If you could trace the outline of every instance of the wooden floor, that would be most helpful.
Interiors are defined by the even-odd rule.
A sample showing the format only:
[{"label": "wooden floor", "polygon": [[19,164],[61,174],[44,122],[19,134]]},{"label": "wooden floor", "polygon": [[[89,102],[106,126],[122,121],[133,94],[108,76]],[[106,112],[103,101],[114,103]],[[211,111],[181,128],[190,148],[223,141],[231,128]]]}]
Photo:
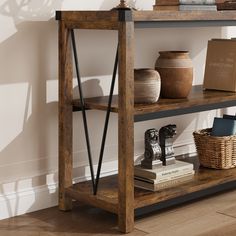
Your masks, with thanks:
[{"label": "wooden floor", "polygon": [[[152,236],[226,236],[232,236],[236,235],[236,191],[231,191],[212,197],[190,203],[173,208],[150,214],[140,217],[135,221],[135,231],[129,235],[141,236],[145,235]],[[70,212],[60,212],[56,207],[0,221],[0,236],[73,236],[102,235],[106,236],[113,235],[120,235],[116,227],[117,220],[116,215],[98,209],[83,205],[78,205]]]}]

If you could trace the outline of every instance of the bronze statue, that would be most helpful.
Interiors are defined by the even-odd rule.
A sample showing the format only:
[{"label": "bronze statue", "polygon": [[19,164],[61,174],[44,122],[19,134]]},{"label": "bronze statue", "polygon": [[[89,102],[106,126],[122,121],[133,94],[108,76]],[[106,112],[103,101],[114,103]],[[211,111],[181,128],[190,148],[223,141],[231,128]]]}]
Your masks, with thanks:
[{"label": "bronze statue", "polygon": [[163,165],[168,165],[175,164],[175,159],[173,145],[173,136],[176,135],[176,125],[169,125],[162,127],[159,131],[159,135],[160,145],[162,153],[161,159],[163,163]]},{"label": "bronze statue", "polygon": [[158,132],[157,130],[153,128],[154,129],[150,129],[145,132],[145,149],[144,158],[141,162],[141,167],[149,169],[158,168],[156,167],[162,166],[162,161],[160,160],[161,156],[161,149],[158,142]]}]

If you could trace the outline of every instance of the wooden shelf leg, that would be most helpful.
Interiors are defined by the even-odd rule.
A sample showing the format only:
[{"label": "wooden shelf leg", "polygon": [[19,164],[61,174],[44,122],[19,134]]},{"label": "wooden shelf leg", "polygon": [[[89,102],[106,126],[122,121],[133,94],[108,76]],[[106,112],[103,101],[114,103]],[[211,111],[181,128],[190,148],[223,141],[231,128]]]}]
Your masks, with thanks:
[{"label": "wooden shelf leg", "polygon": [[119,94],[118,132],[119,148],[118,154],[119,172],[118,176],[119,190],[119,206],[118,210],[119,226],[119,230],[124,233],[127,233],[132,231],[134,227],[134,183],[133,176],[134,154],[134,120],[133,115],[134,99],[133,95],[134,89],[134,48],[133,40],[134,36],[134,23],[131,19],[132,15],[132,11],[120,11],[121,17],[120,15],[119,30]]},{"label": "wooden shelf leg", "polygon": [[64,22],[60,20],[59,25],[59,209],[64,211],[72,209],[72,199],[65,194],[65,189],[72,185],[72,127],[73,129],[72,120],[72,83],[73,73],[72,64],[71,43],[70,32],[65,26]]}]

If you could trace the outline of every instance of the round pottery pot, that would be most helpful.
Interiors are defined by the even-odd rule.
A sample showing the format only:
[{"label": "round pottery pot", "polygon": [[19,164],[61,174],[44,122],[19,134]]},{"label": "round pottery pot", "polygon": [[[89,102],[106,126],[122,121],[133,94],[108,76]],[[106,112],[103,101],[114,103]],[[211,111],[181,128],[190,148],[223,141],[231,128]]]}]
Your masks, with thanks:
[{"label": "round pottery pot", "polygon": [[160,94],[161,85],[161,81],[159,73],[156,70],[152,69],[135,69],[134,72],[134,103],[154,103],[158,101]]},{"label": "round pottery pot", "polygon": [[192,62],[187,51],[163,51],[159,52],[160,55],[157,60],[155,65],[155,69],[160,73],[161,79],[161,96],[167,98],[186,98],[188,95],[192,87],[193,75],[193,67]]}]

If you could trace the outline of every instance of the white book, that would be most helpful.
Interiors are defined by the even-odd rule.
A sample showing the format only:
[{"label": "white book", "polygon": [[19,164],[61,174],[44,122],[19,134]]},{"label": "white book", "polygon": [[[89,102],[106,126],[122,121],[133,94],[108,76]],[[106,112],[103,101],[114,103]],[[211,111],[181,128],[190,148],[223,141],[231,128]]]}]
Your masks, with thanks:
[{"label": "white book", "polygon": [[202,5],[200,4],[208,5],[212,5],[216,4],[215,0],[179,0],[179,4],[182,5],[180,4],[187,5],[185,4],[190,5]]},{"label": "white book", "polygon": [[178,178],[176,178],[171,180],[156,184],[154,184],[140,180],[134,179],[134,186],[140,188],[151,191],[156,191],[167,188],[172,187],[178,186],[180,184],[184,184],[182,183],[188,182],[194,179],[194,174],[188,174],[190,175],[185,175]]},{"label": "white book", "polygon": [[205,11],[203,10],[208,11],[217,11],[217,9],[216,5],[179,5],[179,10],[182,11]]},{"label": "white book", "polygon": [[150,179],[137,176],[134,176],[134,179],[141,181],[147,182],[153,184],[157,184],[165,182],[176,179],[182,177],[190,175],[194,175],[195,173],[196,172],[192,169],[193,170],[189,170],[178,172],[177,174],[173,174],[159,178],[155,179]]},{"label": "white book", "polygon": [[171,175],[178,175],[182,173],[185,173],[194,169],[192,163],[183,162],[183,161],[176,160],[176,163],[171,165],[159,167],[152,169],[147,169],[143,168],[139,165],[135,166],[134,169],[134,175],[140,177],[142,177],[148,179],[161,179]]}]

